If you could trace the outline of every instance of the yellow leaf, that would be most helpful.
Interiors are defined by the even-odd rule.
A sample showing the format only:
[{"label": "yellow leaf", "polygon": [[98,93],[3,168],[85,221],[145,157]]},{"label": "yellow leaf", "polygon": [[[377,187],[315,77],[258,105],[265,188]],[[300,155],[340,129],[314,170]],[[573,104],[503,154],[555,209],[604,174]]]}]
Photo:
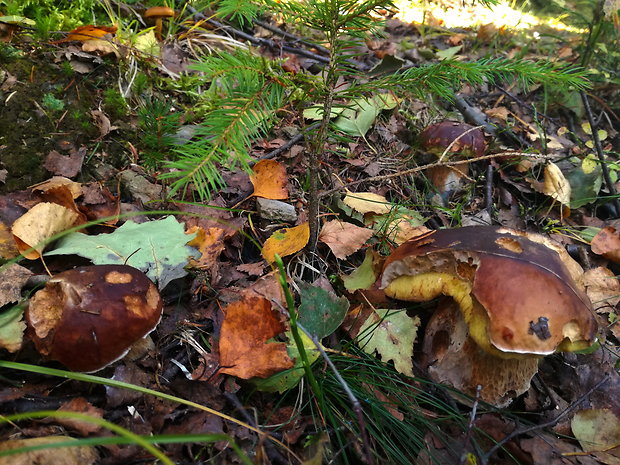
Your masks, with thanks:
[{"label": "yellow leaf", "polygon": [[303,249],[308,242],[309,238],[309,223],[304,223],[295,227],[281,229],[275,232],[265,241],[262,252],[263,257],[270,263],[274,263],[276,254],[282,257],[290,255]]},{"label": "yellow leaf", "polygon": [[288,198],[288,192],[287,188],[288,180],[285,167],[279,162],[272,160],[260,160],[253,168],[253,173],[249,178],[254,187],[254,191],[253,195],[267,199],[280,200]]},{"label": "yellow leaf", "polygon": [[363,214],[372,212],[373,213],[380,214],[389,213],[393,206],[384,196],[368,192],[362,192],[354,193],[348,191],[343,201],[346,205]]},{"label": "yellow leaf", "polygon": [[558,201],[564,205],[570,205],[571,187],[568,181],[558,166],[553,163],[550,163],[545,167],[544,174],[543,193]]}]

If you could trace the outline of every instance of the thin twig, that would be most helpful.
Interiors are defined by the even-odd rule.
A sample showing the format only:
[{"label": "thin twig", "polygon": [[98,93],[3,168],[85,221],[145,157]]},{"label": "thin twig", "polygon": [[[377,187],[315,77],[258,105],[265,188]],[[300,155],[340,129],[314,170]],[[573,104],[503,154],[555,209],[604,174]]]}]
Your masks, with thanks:
[{"label": "thin twig", "polygon": [[480,457],[480,465],[487,465],[490,458],[507,443],[519,436],[554,426],[575,409],[594,392],[604,385],[610,378],[610,374],[606,374],[599,382],[564,410],[552,420],[541,424],[523,428],[516,429],[494,445],[488,452]]},{"label": "thin twig", "polygon": [[476,162],[488,159],[502,157],[521,156],[546,160],[552,159],[547,155],[527,153],[525,152],[499,152],[501,153],[487,155],[475,158],[449,162],[436,162],[424,165],[398,172],[385,175],[381,175],[362,179],[345,184],[335,188],[330,189],[319,194],[320,198],[326,197],[344,189],[358,185],[367,182],[371,182],[382,181],[409,175],[435,167],[440,166],[454,166],[458,164]]},{"label": "thin twig", "polygon": [[263,21],[255,20],[254,23],[259,26],[273,33],[296,42],[298,42],[310,47],[314,48],[320,52],[327,55],[330,53],[328,49],[318,44],[316,44],[301,38],[291,33],[284,31],[277,27]]},{"label": "thin twig", "polygon": [[348,384],[340,374],[337,368],[326,353],[316,336],[308,332],[302,325],[298,323],[298,328],[302,330],[312,341],[323,358],[344,390],[352,405],[353,410],[356,414],[366,458],[366,463],[373,465],[375,464],[374,457],[371,450],[364,419],[362,405],[350,388]]},{"label": "thin twig", "polygon": [[459,465],[464,465],[470,463],[467,452],[471,445],[471,439],[476,417],[477,409],[479,402],[482,388],[481,384],[476,386],[475,398],[472,407],[466,433],[463,444],[464,450],[459,461]]},{"label": "thin twig", "polygon": [[492,218],[493,212],[493,188],[494,168],[491,162],[487,167],[486,179],[485,184],[485,206],[490,218]]},{"label": "thin twig", "polygon": [[605,183],[609,192],[612,197],[611,202],[614,206],[615,210],[615,216],[620,217],[620,198],[616,197],[612,198],[617,195],[614,184],[612,182],[602,146],[598,133],[597,126],[594,120],[588,98],[584,91],[580,91],[581,96],[589,123],[591,128],[592,137],[594,144],[600,163]]}]

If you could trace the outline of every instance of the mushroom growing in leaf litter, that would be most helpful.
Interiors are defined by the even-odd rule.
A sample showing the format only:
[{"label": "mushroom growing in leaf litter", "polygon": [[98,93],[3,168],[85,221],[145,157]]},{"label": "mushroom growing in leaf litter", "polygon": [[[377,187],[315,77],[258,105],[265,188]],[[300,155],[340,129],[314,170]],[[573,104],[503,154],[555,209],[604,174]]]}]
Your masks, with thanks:
[{"label": "mushroom growing in leaf litter", "polygon": [[[422,149],[433,154],[439,159],[445,161],[455,161],[461,159],[475,158],[483,155],[487,147],[484,133],[481,129],[468,124],[454,121],[443,121],[426,127],[420,134],[419,139]],[[460,189],[462,178],[468,174],[469,168],[467,161],[451,166],[437,166],[429,169],[427,173],[430,181],[444,197]]]},{"label": "mushroom growing in leaf litter", "polygon": [[163,305],[157,287],[143,272],[126,265],[97,265],[77,268],[60,273],[48,281],[44,288],[35,293],[26,312],[26,320],[33,340],[39,352],[50,359],[57,360],[73,371],[93,372],[101,369],[124,356],[134,344],[150,333],[160,321]]},{"label": "mushroom growing in leaf litter", "polygon": [[150,22],[155,24],[155,34],[157,39],[160,40],[162,39],[162,23],[164,18],[171,18],[175,16],[175,11],[171,8],[163,6],[159,6],[153,7],[147,9],[144,14],[144,19]]},{"label": "mushroom growing in leaf litter", "polygon": [[[459,336],[459,320],[447,310],[443,316],[432,319],[427,329],[425,344],[431,364],[444,361],[449,351],[461,352],[464,357],[471,355],[477,360],[453,364],[464,368],[468,363],[472,368],[461,376],[469,379],[457,384],[431,368],[428,373],[438,381],[447,382],[473,395],[477,384],[482,384],[481,399],[497,405],[504,405],[513,397],[525,392],[537,368],[536,362],[518,363],[510,360],[535,359],[555,352],[585,349],[594,342],[597,325],[589,298],[575,283],[579,267],[564,250],[544,237],[503,228],[481,226],[439,230],[411,240],[397,248],[385,262],[381,285],[388,297],[410,301],[427,301],[443,295],[452,298],[457,305],[468,333],[466,338]],[[496,369],[496,377],[480,376],[493,368],[493,363],[488,360],[489,355],[498,364],[513,364],[517,372]],[[443,332],[436,322],[441,319],[451,322]],[[473,342],[479,350],[462,348]]]}]

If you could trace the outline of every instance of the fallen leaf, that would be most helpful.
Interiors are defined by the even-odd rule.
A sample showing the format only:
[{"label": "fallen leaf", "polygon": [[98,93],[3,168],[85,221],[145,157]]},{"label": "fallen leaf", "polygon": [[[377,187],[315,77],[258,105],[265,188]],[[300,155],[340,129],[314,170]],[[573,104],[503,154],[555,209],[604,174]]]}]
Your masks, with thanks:
[{"label": "fallen leaf", "polygon": [[109,40],[101,39],[91,39],[83,42],[82,46],[82,50],[88,53],[97,52],[101,55],[113,54],[120,59],[121,55],[116,44],[115,44]]},{"label": "fallen leaf", "polygon": [[[101,419],[103,418],[104,410],[100,408],[96,408],[83,397],[76,397],[62,404],[58,410],[61,411],[75,412],[88,415],[88,416]],[[102,430],[102,426],[92,422],[85,421],[80,419],[67,417],[53,419],[53,422],[61,425],[68,429],[77,433],[82,436],[87,436],[98,432]]]},{"label": "fallen leaf", "polygon": [[50,447],[30,451],[18,454],[0,457],[0,465],[31,465],[35,464],[74,465],[90,465],[96,463],[98,456],[96,449],[92,446],[82,446],[52,447],[56,444],[62,442],[73,442],[78,440],[67,436],[48,436],[28,439],[17,439],[0,442],[0,451],[7,451],[19,448],[50,445]]},{"label": "fallen leaf", "polygon": [[270,263],[274,263],[276,253],[281,257],[287,256],[302,250],[308,242],[309,238],[309,223],[305,223],[291,228],[283,228],[273,233],[264,243],[262,251],[262,256]]},{"label": "fallen leaf", "polygon": [[365,258],[361,265],[350,274],[342,277],[343,283],[348,292],[353,292],[362,289],[369,289],[376,281],[380,273],[381,267],[379,264],[380,262],[378,255],[372,249],[367,249]]},{"label": "fallen leaf", "polygon": [[603,267],[598,267],[586,270],[579,278],[579,284],[585,288],[586,293],[598,313],[604,313],[614,311],[616,306],[620,301],[620,282],[613,272],[607,268]]},{"label": "fallen leaf", "polygon": [[[571,428],[576,438],[585,452],[607,452],[610,456],[620,457],[620,419],[611,409],[585,409],[577,412],[571,421]],[[602,463],[609,463],[606,460]]]},{"label": "fallen leaf", "polygon": [[368,213],[385,214],[390,212],[393,206],[385,197],[374,193],[366,192],[359,192],[355,193],[348,191],[343,201],[346,205],[362,214]]},{"label": "fallen leaf", "polygon": [[337,220],[331,220],[324,224],[318,239],[328,245],[334,254],[338,259],[343,259],[359,250],[373,234],[372,230]]},{"label": "fallen leaf", "polygon": [[334,125],[344,133],[354,136],[365,136],[374,123],[381,111],[395,108],[398,103],[397,99],[391,94],[376,94],[371,98],[363,97],[354,99],[348,104],[337,119],[335,120]]},{"label": "fallen leaf", "polygon": [[16,352],[22,347],[24,332],[26,328],[26,324],[23,320],[23,316],[24,310],[22,306],[17,305],[7,310],[0,311],[0,348],[4,349],[12,353]]},{"label": "fallen leaf", "polygon": [[36,205],[14,222],[12,229],[12,233],[17,245],[19,251],[22,253],[34,246],[35,249],[25,254],[25,258],[33,260],[39,258],[47,244],[40,244],[44,241],[59,233],[76,225],[79,219],[79,215],[75,212],[63,206],[54,203],[44,202]]},{"label": "fallen leaf", "polygon": [[[78,150],[72,149],[69,155],[63,155],[55,150],[50,151],[44,163],[45,169],[58,176],[53,178],[59,185],[62,180],[77,176],[81,170],[84,158],[87,152],[87,148],[83,146]],[[52,185],[49,179],[46,183],[42,183],[37,186],[41,191],[41,185],[46,187]],[[69,185],[66,182],[61,185]],[[54,179],[60,177],[60,179]]]},{"label": "fallen leaf", "polygon": [[594,237],[591,242],[592,253],[593,252],[598,255],[601,255],[610,260],[616,263],[620,263],[620,232],[612,227],[604,227]]},{"label": "fallen leaf", "polygon": [[194,249],[186,245],[194,237],[184,233],[184,226],[171,216],[162,219],[139,224],[129,220],[111,233],[90,236],[82,233],[75,232],[62,237],[46,255],[77,255],[90,259],[95,265],[116,264],[127,264],[142,271],[162,289],[172,280],[185,276],[188,272],[183,268],[187,265],[190,256],[196,255]]},{"label": "fallen leaf", "polygon": [[224,311],[224,318],[220,331],[219,347],[221,372],[245,379],[256,377],[265,378],[286,369],[292,368],[294,364],[293,360],[289,357],[285,343],[277,342],[266,342],[270,339],[285,331],[285,325],[279,320],[277,312],[273,310],[271,304],[267,299],[258,297],[248,297],[243,300],[229,304]]},{"label": "fallen leaf", "polygon": [[117,26],[104,26],[84,25],[76,28],[69,32],[66,38],[53,43],[59,43],[73,41],[79,41],[83,42],[103,37],[107,34],[114,34],[117,30]]},{"label": "fallen leaf", "polygon": [[300,295],[301,303],[298,310],[299,313],[298,320],[307,331],[314,336],[318,337],[319,340],[333,333],[340,325],[343,321],[349,308],[349,301],[344,297],[337,297],[324,289],[302,282],[300,285]]},{"label": "fallen leaf", "polygon": [[288,192],[287,188],[288,180],[286,169],[284,165],[274,160],[261,160],[252,167],[253,174],[249,177],[254,189],[254,196],[275,200],[288,199]]},{"label": "fallen leaf", "polygon": [[215,265],[221,253],[225,248],[223,241],[225,232],[222,228],[211,228],[205,230],[199,226],[193,226],[187,230],[187,234],[195,234],[195,238],[186,244],[199,250],[200,256],[196,259],[191,259],[189,265],[190,267],[203,270],[211,270]]},{"label": "fallen leaf", "polygon": [[417,316],[413,318],[407,316],[406,312],[384,309],[376,309],[363,324],[358,335],[358,344],[365,352],[372,354],[376,351],[384,362],[392,360],[397,371],[408,376],[413,376],[413,345],[416,339],[417,329],[420,324],[420,320]]},{"label": "fallen leaf", "polygon": [[17,257],[19,254],[16,243],[10,230],[4,223],[0,222],[0,259],[8,260]]},{"label": "fallen leaf", "polygon": [[98,128],[100,133],[99,137],[94,140],[96,141],[100,141],[108,134],[113,130],[119,129],[118,127],[112,125],[109,119],[105,113],[99,110],[92,110],[91,114]]},{"label": "fallen leaf", "polygon": [[262,260],[261,262],[252,263],[237,265],[236,270],[246,273],[251,276],[262,276],[265,266],[265,264]]},{"label": "fallen leaf", "polygon": [[0,307],[11,303],[18,302],[21,298],[21,289],[33,274],[30,270],[15,263],[0,268]]},{"label": "fallen leaf", "polygon": [[566,206],[570,205],[571,197],[571,188],[570,184],[558,166],[554,163],[550,163],[545,166],[544,172],[543,193],[551,197]]}]

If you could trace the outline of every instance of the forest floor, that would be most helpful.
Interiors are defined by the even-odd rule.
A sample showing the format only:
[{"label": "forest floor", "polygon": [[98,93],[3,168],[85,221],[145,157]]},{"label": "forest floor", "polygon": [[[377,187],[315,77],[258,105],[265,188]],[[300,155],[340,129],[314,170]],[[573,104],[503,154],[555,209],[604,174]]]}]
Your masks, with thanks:
[{"label": "forest floor", "polygon": [[[190,64],[208,50],[244,43],[244,34],[257,39],[253,51],[277,62],[286,73],[319,75],[326,58],[322,48],[299,42],[321,40],[269,19],[241,30],[199,22],[204,16],[186,10],[159,40],[133,41],[136,54],[117,54],[102,41],[88,48],[85,40],[41,40],[28,29],[0,34],[0,179],[0,463],[129,464],[164,462],[153,445],[172,463],[219,463],[620,464],[620,383],[618,353],[620,338],[620,207],[619,202],[620,84],[617,37],[596,46],[589,72],[591,87],[582,96],[575,90],[502,83],[460,87],[453,101],[399,95],[388,101],[370,99],[371,115],[360,111],[334,123],[336,127],[369,126],[357,136],[329,138],[321,165],[321,231],[315,253],[308,252],[308,173],[304,130],[319,118],[291,107],[280,109],[274,129],[251,145],[253,172],[221,169],[225,186],[216,188],[208,201],[197,201],[191,190],[169,198],[163,160],[182,150],[200,129],[205,103]],[[461,228],[482,226],[470,244],[444,246],[453,262],[463,253],[477,263],[499,254],[486,247],[510,239],[536,250],[547,247],[496,229],[500,227],[549,237],[561,252],[562,272],[532,256],[526,265],[561,278],[569,291],[592,301],[589,316],[578,317],[597,328],[588,349],[540,357],[461,359],[471,339],[456,340],[462,324],[432,316],[448,305],[434,294],[429,302],[403,302],[385,296],[381,270],[397,259],[394,250],[405,242],[439,238],[436,231],[450,229],[467,237]],[[360,44],[355,65],[364,70],[422,66],[444,59],[471,61],[490,56],[579,63],[587,33],[578,27],[498,6],[494,12],[445,3],[433,11],[403,10],[386,18],[385,35]],[[144,346],[117,361],[123,350],[99,367],[76,329],[57,330],[60,308],[72,306],[82,319],[84,301],[105,315],[130,298],[91,293],[94,283],[110,281],[110,269],[95,271],[89,283],[62,272],[89,265],[133,265],[158,285],[164,314]],[[483,157],[447,167],[424,143],[424,128],[446,121],[457,122],[483,138]],[[522,284],[516,262],[495,269],[515,300],[531,301],[544,277]],[[103,339],[130,331],[130,318],[110,313],[117,326],[96,338],[96,346],[123,344]],[[525,323],[541,341],[562,310]],[[18,456],[2,455],[6,449],[31,446],[31,438],[43,438],[43,449]],[[315,341],[288,321],[291,308]],[[128,23],[136,10],[122,4],[119,21]],[[79,439],[81,448],[50,448],[61,441]],[[437,363],[448,351],[455,358],[447,367]],[[444,271],[442,259],[430,254],[432,264]],[[285,258],[282,271],[275,264],[275,253]],[[297,334],[310,360],[303,360]],[[523,376],[528,362],[535,370]]]}]

